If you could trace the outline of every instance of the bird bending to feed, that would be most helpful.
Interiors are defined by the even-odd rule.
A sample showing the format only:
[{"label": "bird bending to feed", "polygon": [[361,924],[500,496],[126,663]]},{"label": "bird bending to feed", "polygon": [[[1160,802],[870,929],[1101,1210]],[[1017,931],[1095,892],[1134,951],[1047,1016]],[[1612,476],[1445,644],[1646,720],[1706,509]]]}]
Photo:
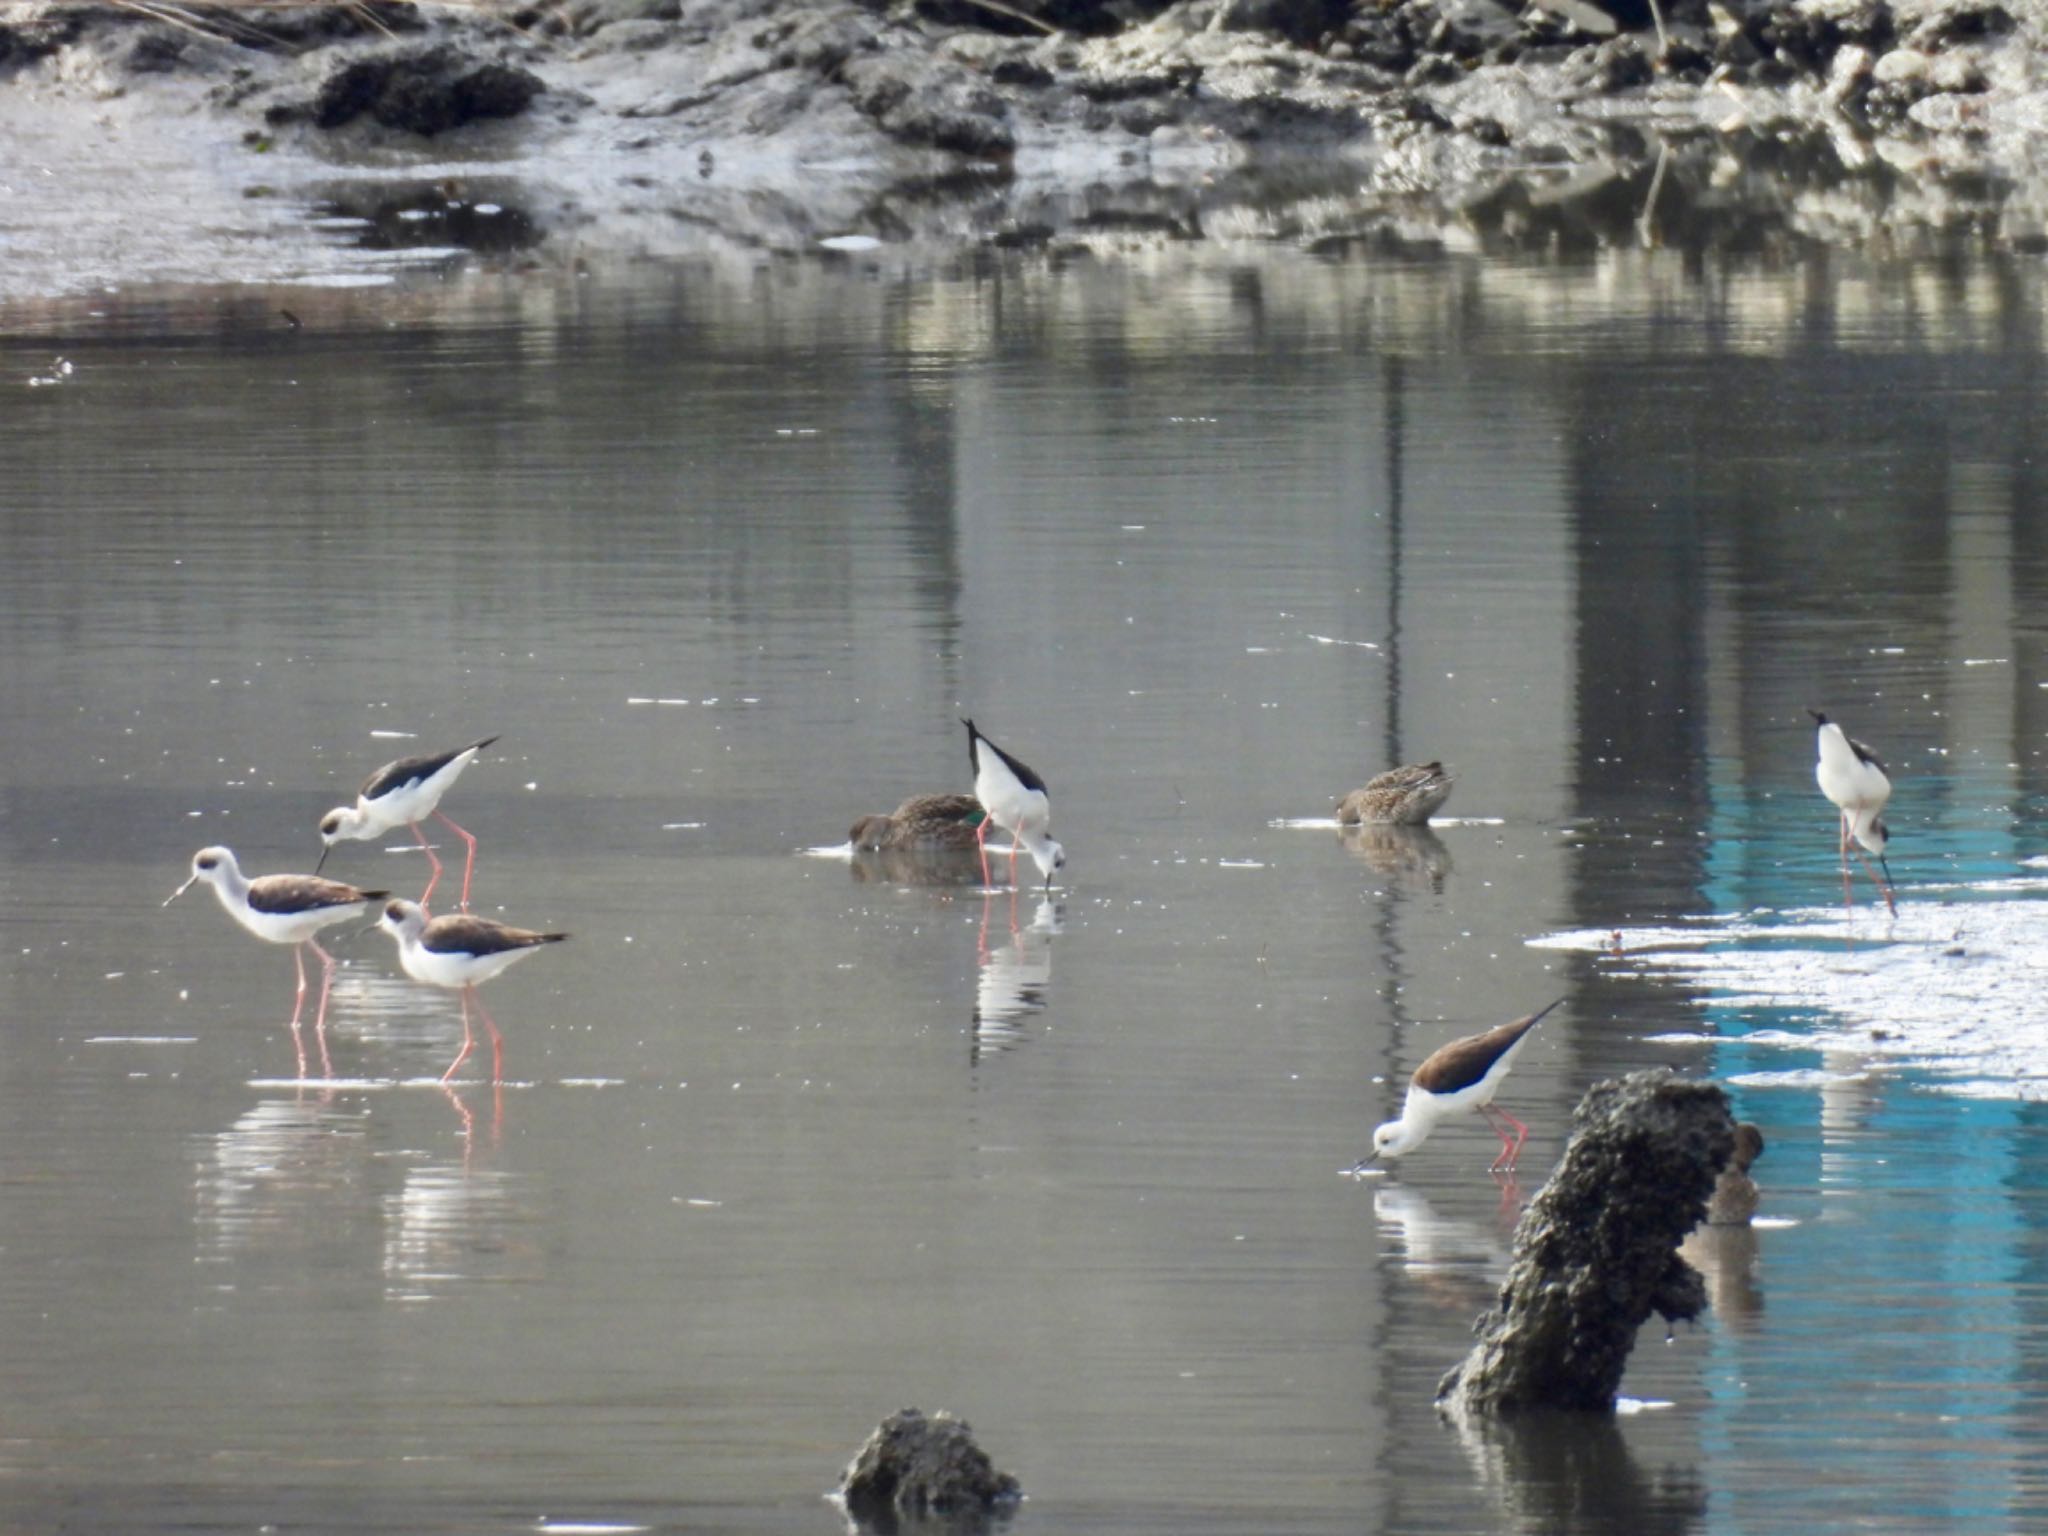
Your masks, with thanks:
[{"label": "bird bending to feed", "polygon": [[1455,781],[1439,761],[1406,765],[1385,771],[1341,798],[1337,818],[1341,825],[1368,823],[1424,825],[1448,798]]},{"label": "bird bending to feed", "polygon": [[243,874],[233,852],[224,846],[209,846],[194,854],[189,878],[162,904],[166,907],[198,881],[211,884],[223,908],[244,928],[268,942],[293,945],[297,977],[297,992],[290,1026],[298,1052],[300,1076],[305,1076],[306,1063],[300,1027],[306,983],[303,948],[309,944],[323,963],[323,982],[314,1025],[325,1073],[332,1076],[324,1035],[324,1015],[336,962],[315,938],[320,930],[365,915],[367,908],[388,898],[389,892],[364,890],[314,875],[276,874],[251,879]]},{"label": "bird bending to feed", "polygon": [[1053,873],[1066,862],[1062,845],[1048,835],[1050,804],[1046,784],[1036,772],[979,732],[972,719],[961,719],[968,733],[975,797],[988,814],[977,830],[984,884],[990,880],[984,842],[990,822],[1009,832],[1014,839],[1010,857],[1012,884],[1018,846],[1028,850],[1050,889]]},{"label": "bird bending to feed", "polygon": [[430,814],[437,816],[468,845],[460,907],[467,911],[477,840],[438,809],[441,798],[479,753],[498,739],[495,735],[460,748],[402,759],[382,766],[364,782],[354,806],[334,807],[320,821],[319,830],[324,845],[317,873],[336,841],[374,839],[402,825],[409,828],[429,860],[433,872],[419,903],[425,907],[442,873],[442,866],[418,824]]},{"label": "bird bending to feed", "polygon": [[1443,1119],[1466,1110],[1477,1110],[1502,1138],[1502,1150],[1488,1171],[1513,1170],[1527,1135],[1527,1126],[1491,1103],[1514,1060],[1537,1023],[1558,1006],[1561,999],[1538,1012],[1475,1035],[1455,1040],[1433,1052],[1414,1070],[1399,1119],[1381,1124],[1374,1132],[1372,1154],[1349,1171],[1360,1172],[1374,1160],[1404,1156],[1420,1145]]},{"label": "bird bending to feed", "polygon": [[[1885,857],[1890,831],[1880,815],[1892,791],[1884,764],[1866,744],[1848,737],[1841,727],[1819,711],[1808,710],[1817,723],[1818,758],[1814,775],[1821,791],[1840,810],[1840,853],[1845,905],[1852,905],[1852,878],[1848,861],[1851,841],[1859,846],[1858,858],[1883,896],[1893,917],[1897,915],[1895,894]],[[1876,855],[1886,874],[1881,882],[1862,850]]]},{"label": "bird bending to feed", "polygon": [[493,1080],[500,1078],[502,1065],[502,1035],[488,1013],[474,996],[476,986],[497,976],[536,948],[568,939],[568,933],[529,931],[465,913],[429,919],[423,905],[401,899],[388,901],[377,924],[397,941],[402,968],[415,979],[439,987],[461,990],[464,1037],[461,1049],[440,1080],[446,1084],[474,1048],[469,1013],[472,1000],[485,1025],[493,1047]]},{"label": "bird bending to feed", "polygon": [[909,797],[893,813],[865,815],[854,823],[848,836],[854,851],[961,852],[977,848],[987,813],[972,795],[953,793],[929,793]]}]

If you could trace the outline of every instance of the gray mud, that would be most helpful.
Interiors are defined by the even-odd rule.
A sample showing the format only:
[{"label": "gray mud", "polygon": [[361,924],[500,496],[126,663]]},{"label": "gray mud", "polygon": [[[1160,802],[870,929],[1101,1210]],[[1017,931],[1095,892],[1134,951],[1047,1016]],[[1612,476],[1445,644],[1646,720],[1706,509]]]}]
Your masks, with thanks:
[{"label": "gray mud", "polygon": [[2043,13],[1982,0],[1674,0],[1656,17],[1635,0],[1498,6],[1493,0],[1186,0],[1104,6],[1089,0],[932,0],[921,6],[794,0],[526,0],[452,8],[379,3],[186,9],[0,5],[0,133],[11,148],[0,214],[0,298],[158,279],[372,280],[387,268],[459,251],[530,262],[866,247],[1113,251],[1204,239],[1284,239],[1307,245],[1552,251],[1635,243],[1737,251],[1834,244],[1912,251],[2045,245]]}]

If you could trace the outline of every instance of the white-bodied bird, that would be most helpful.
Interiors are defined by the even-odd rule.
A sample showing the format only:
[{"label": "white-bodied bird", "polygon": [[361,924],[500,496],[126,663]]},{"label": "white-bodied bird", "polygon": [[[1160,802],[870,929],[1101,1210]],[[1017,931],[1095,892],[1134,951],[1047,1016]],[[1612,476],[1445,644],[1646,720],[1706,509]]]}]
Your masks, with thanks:
[{"label": "white-bodied bird", "polygon": [[1527,1135],[1527,1126],[1492,1102],[1514,1060],[1537,1024],[1560,1004],[1555,1002],[1540,1011],[1479,1034],[1457,1039],[1431,1053],[1413,1072],[1399,1119],[1381,1124],[1373,1135],[1374,1152],[1350,1171],[1358,1173],[1374,1160],[1397,1158],[1415,1150],[1444,1118],[1467,1111],[1478,1111],[1502,1138],[1502,1149],[1489,1171],[1513,1170]]},{"label": "white-bodied bird", "polygon": [[493,978],[539,947],[563,941],[570,936],[562,932],[535,932],[469,914],[448,915],[430,919],[421,904],[398,899],[387,902],[377,924],[397,941],[402,968],[413,978],[428,984],[462,991],[463,1046],[440,1080],[446,1084],[474,1048],[469,1013],[472,1000],[484,1022],[493,1046],[493,1081],[500,1079],[502,1066],[502,1035],[474,993],[477,986]]},{"label": "white-bodied bird", "polygon": [[[1848,862],[1851,841],[1860,846],[1858,856],[1895,918],[1897,901],[1885,857],[1890,831],[1881,816],[1892,790],[1884,765],[1868,745],[1847,736],[1841,727],[1819,711],[1808,710],[1817,723],[1818,758],[1815,773],[1820,790],[1840,811],[1839,849],[1846,907],[1852,903],[1852,878]],[[1881,882],[1861,850],[1876,855],[1886,874]]]},{"label": "white-bodied bird", "polygon": [[1029,850],[1049,889],[1053,873],[1065,864],[1063,846],[1048,835],[1050,804],[1045,782],[1034,770],[980,733],[971,718],[961,720],[968,733],[975,796],[988,815],[977,829],[984,884],[990,881],[985,846],[988,825],[992,822],[1012,834],[1011,877],[1014,885],[1017,847]]},{"label": "white-bodied bird", "polygon": [[441,798],[479,753],[499,738],[494,736],[457,749],[401,759],[379,768],[364,782],[354,806],[334,807],[320,821],[319,830],[324,845],[317,873],[336,841],[374,839],[402,825],[408,827],[431,863],[432,874],[419,903],[425,908],[442,873],[442,866],[418,824],[430,814],[437,816],[468,845],[460,906],[467,911],[476,847],[476,838],[438,809]]},{"label": "white-bodied bird", "polygon": [[315,875],[280,874],[249,878],[241,870],[233,851],[223,846],[209,846],[194,854],[189,878],[162,904],[166,907],[198,881],[211,884],[224,910],[248,931],[271,943],[293,945],[298,987],[290,1026],[298,1053],[300,1076],[305,1076],[306,1062],[300,1030],[306,979],[303,963],[303,947],[310,945],[323,964],[323,982],[314,1025],[326,1075],[332,1075],[324,1034],[324,1015],[336,962],[315,937],[323,929],[365,915],[367,908],[387,898],[389,892],[364,890]]}]

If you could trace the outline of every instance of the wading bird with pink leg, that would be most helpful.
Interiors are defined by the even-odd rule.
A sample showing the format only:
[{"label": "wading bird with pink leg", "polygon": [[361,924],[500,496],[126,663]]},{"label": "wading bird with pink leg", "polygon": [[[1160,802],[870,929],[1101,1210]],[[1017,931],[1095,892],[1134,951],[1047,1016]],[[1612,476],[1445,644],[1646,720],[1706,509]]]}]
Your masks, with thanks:
[{"label": "wading bird with pink leg", "polygon": [[1029,851],[1049,890],[1054,872],[1064,866],[1065,854],[1061,844],[1049,836],[1050,802],[1046,783],[1034,770],[980,733],[972,719],[961,719],[968,733],[971,765],[974,771],[974,796],[988,815],[976,828],[984,885],[991,881],[984,842],[991,822],[1009,832],[1013,839],[1010,860],[1011,881],[1014,886],[1017,849]]},{"label": "wading bird with pink leg", "polygon": [[307,983],[302,952],[309,944],[323,964],[322,983],[314,1027],[324,1076],[333,1076],[323,1024],[336,961],[317,941],[317,934],[325,928],[367,915],[366,909],[388,898],[389,892],[364,890],[315,875],[280,874],[249,878],[242,872],[233,852],[222,845],[199,849],[192,861],[190,877],[162,904],[166,907],[196,882],[210,883],[223,908],[244,928],[268,942],[293,945],[297,976],[297,992],[290,1024],[298,1057],[299,1076],[306,1076],[306,1060],[300,1026]]},{"label": "wading bird with pink leg", "polygon": [[457,749],[405,758],[382,766],[364,782],[354,806],[335,807],[320,820],[319,831],[324,844],[316,875],[337,841],[374,839],[402,825],[409,828],[430,862],[432,873],[419,905],[426,907],[443,871],[441,864],[419,825],[429,814],[436,816],[465,842],[467,849],[460,908],[468,910],[476,847],[475,837],[439,810],[439,801],[479,753],[498,739],[495,735]]},{"label": "wading bird with pink leg", "polygon": [[[1824,795],[1839,809],[1839,847],[1845,907],[1853,905],[1852,878],[1848,860],[1852,841],[1857,847],[1859,860],[1884,898],[1892,917],[1897,915],[1895,894],[1885,856],[1890,834],[1881,814],[1892,792],[1885,766],[1868,745],[1847,736],[1840,725],[1818,711],[1808,710],[1817,723],[1816,781]],[[1881,882],[1863,851],[1876,855],[1885,875]]]},{"label": "wading bird with pink leg", "polygon": [[1527,1042],[1535,1026],[1561,1003],[1555,1002],[1540,1011],[1479,1034],[1457,1039],[1431,1053],[1413,1072],[1399,1119],[1381,1124],[1374,1132],[1372,1154],[1348,1171],[1357,1174],[1379,1159],[1394,1159],[1414,1151],[1442,1121],[1454,1115],[1472,1110],[1482,1115],[1502,1140],[1502,1149],[1488,1171],[1513,1171],[1528,1133],[1527,1126],[1492,1103],[1517,1054]]},{"label": "wading bird with pink leg", "polygon": [[427,984],[462,991],[463,1046],[440,1079],[445,1086],[474,1048],[469,1015],[472,1003],[483,1021],[493,1048],[493,1082],[500,1080],[502,1069],[502,1035],[474,992],[478,985],[493,978],[542,946],[558,943],[570,937],[565,932],[537,932],[466,914],[429,918],[422,905],[399,899],[388,901],[377,924],[397,941],[401,965],[408,975]]}]

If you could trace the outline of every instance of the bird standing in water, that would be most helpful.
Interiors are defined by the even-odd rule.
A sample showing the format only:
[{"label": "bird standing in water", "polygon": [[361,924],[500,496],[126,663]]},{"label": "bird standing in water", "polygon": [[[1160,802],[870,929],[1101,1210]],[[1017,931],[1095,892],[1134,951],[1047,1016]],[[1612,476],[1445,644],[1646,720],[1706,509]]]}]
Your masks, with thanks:
[{"label": "bird standing in water", "polygon": [[1478,1034],[1455,1040],[1433,1052],[1414,1070],[1399,1119],[1382,1124],[1374,1131],[1372,1155],[1349,1171],[1360,1172],[1372,1161],[1402,1157],[1419,1146],[1443,1119],[1468,1110],[1480,1113],[1502,1139],[1502,1150],[1488,1171],[1509,1171],[1515,1167],[1528,1127],[1491,1103],[1515,1058],[1538,1023],[1560,1004],[1555,1002],[1540,1011]]},{"label": "bird standing in water", "polygon": [[[1841,727],[1819,711],[1808,710],[1817,723],[1818,757],[1815,774],[1820,789],[1841,813],[1839,847],[1846,908],[1853,904],[1852,879],[1848,861],[1851,842],[1859,845],[1858,857],[1884,898],[1893,917],[1897,915],[1895,894],[1885,857],[1890,831],[1880,815],[1890,796],[1892,788],[1883,763],[1867,745],[1847,736]],[[1875,854],[1886,875],[1881,882],[1862,850]]]},{"label": "bird standing in water", "polygon": [[961,720],[968,733],[976,799],[987,812],[987,818],[977,829],[984,883],[990,880],[985,847],[988,824],[992,822],[1010,833],[1014,839],[1010,857],[1012,884],[1018,847],[1029,850],[1049,889],[1053,873],[1064,865],[1064,848],[1048,835],[1050,804],[1045,781],[1032,769],[981,734],[971,719]]},{"label": "bird standing in water", "polygon": [[313,875],[279,874],[250,878],[243,874],[233,852],[222,845],[200,849],[193,857],[190,877],[162,904],[166,907],[198,881],[212,885],[223,908],[244,928],[268,942],[293,945],[297,978],[296,1004],[290,1022],[302,1079],[307,1071],[300,1025],[307,982],[303,964],[303,949],[309,944],[322,961],[322,987],[316,1011],[315,1031],[325,1075],[332,1077],[324,1030],[324,1017],[336,961],[317,941],[318,931],[364,914],[367,907],[386,898],[389,892],[364,890]]},{"label": "bird standing in water", "polygon": [[1455,781],[1439,761],[1407,765],[1385,771],[1341,798],[1336,817],[1341,825],[1376,823],[1423,825],[1446,802]]},{"label": "bird standing in water", "polygon": [[534,932],[465,913],[429,919],[422,905],[400,899],[388,902],[377,924],[397,941],[402,968],[415,979],[433,985],[462,991],[463,1046],[444,1073],[440,1081],[445,1085],[474,1048],[469,1013],[472,1000],[484,1022],[493,1047],[493,1081],[500,1080],[502,1065],[502,1035],[474,992],[478,985],[493,978],[541,946],[562,942],[570,936],[563,932]]},{"label": "bird standing in water", "polygon": [[316,875],[337,840],[371,840],[401,825],[409,827],[433,869],[419,902],[425,908],[442,873],[442,866],[418,824],[432,813],[466,842],[467,852],[460,907],[467,911],[477,840],[438,808],[443,795],[481,751],[499,739],[494,736],[457,749],[402,759],[383,766],[365,780],[355,805],[333,808],[318,823],[324,846]]},{"label": "bird standing in water", "polygon": [[987,813],[972,795],[953,793],[927,793],[908,797],[894,812],[862,816],[850,829],[849,842],[856,852],[902,851],[932,853],[975,850]]}]

